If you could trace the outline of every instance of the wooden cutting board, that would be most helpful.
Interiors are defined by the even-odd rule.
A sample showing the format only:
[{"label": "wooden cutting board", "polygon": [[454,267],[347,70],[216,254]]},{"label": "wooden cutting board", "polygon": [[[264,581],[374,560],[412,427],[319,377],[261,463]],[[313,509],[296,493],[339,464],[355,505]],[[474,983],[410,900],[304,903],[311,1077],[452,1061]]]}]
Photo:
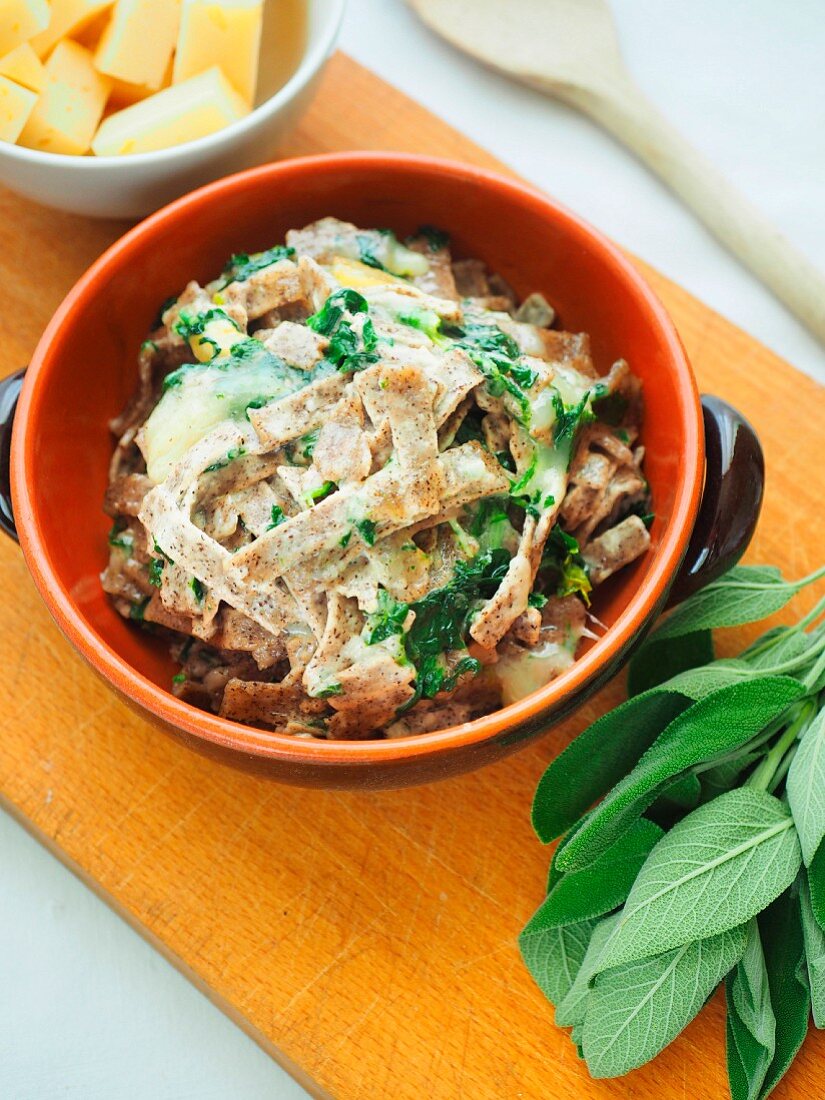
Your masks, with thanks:
[{"label": "wooden cutting board", "polygon": [[[528,819],[532,792],[545,763],[584,725],[622,697],[617,681],[564,725],[520,754],[482,772],[426,788],[370,795],[302,791],[237,774],[191,753],[139,719],[94,677],[51,623],[14,544],[0,539],[0,798],[7,809],[315,1094],[357,1100],[438,1098],[576,1100],[597,1097],[725,1097],[723,1011],[718,997],[655,1063],[618,1082],[592,1082],[520,962],[515,944],[518,930],[540,900],[549,854],[533,837]],[[748,559],[779,564],[794,577],[821,563],[823,543],[821,449],[825,391],[663,277],[640,264],[670,309],[703,387],[737,403],[763,436],[769,474],[765,512]],[[0,198],[1,372],[24,365],[53,309],[78,275],[125,226],[61,215],[2,192]],[[334,57],[317,98],[285,152],[307,153],[351,147],[431,152],[501,169],[492,157],[343,55]],[[814,1096],[817,1060],[825,1057],[825,1038],[817,1033],[775,1095],[779,1098]],[[722,648],[736,648],[747,632],[729,632]]]}]

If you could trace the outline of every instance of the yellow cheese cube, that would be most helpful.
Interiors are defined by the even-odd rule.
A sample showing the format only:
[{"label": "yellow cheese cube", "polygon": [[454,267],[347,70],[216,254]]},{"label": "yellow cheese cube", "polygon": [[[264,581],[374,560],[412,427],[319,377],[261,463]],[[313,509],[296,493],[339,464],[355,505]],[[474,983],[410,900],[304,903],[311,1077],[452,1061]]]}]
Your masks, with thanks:
[{"label": "yellow cheese cube", "polygon": [[[112,87],[106,109],[107,113],[112,113],[145,99],[154,94],[158,89],[139,84],[135,84],[114,78],[112,82]],[[171,84],[172,66],[171,56],[161,82],[161,88],[166,88]]]},{"label": "yellow cheese cube", "polygon": [[93,152],[100,156],[125,155],[152,151],[194,140],[222,128],[247,113],[246,105],[216,67],[187,81],[163,90],[107,118],[101,125],[92,143]]},{"label": "yellow cheese cube", "polygon": [[109,78],[98,73],[94,67],[91,53],[79,44],[67,39],[58,44],[45,66],[46,85],[18,140],[20,144],[31,148],[55,153],[82,154],[87,152],[103,112],[111,85]]},{"label": "yellow cheese cube", "polygon": [[49,25],[50,7],[48,0],[0,0],[0,56],[4,56],[20,44],[42,31]]},{"label": "yellow cheese cube", "polygon": [[71,37],[94,53],[104,32],[112,17],[111,4],[110,0],[110,6],[100,11],[90,19],[84,22],[81,28],[72,33]]},{"label": "yellow cheese cube", "polygon": [[183,0],[172,82],[179,83],[216,64],[251,107],[254,100],[257,77],[263,8],[262,0]]},{"label": "yellow cheese cube", "polygon": [[45,76],[44,67],[29,43],[25,42],[0,59],[0,74],[32,91],[38,92],[43,89],[45,82]]},{"label": "yellow cheese cube", "polygon": [[104,32],[95,55],[95,64],[100,71],[129,83],[147,86],[153,90],[160,88],[177,36],[180,13],[179,0],[117,0],[111,21]]},{"label": "yellow cheese cube", "polygon": [[31,45],[41,59],[45,58],[61,38],[78,34],[85,28],[104,10],[111,7],[113,0],[51,0],[51,18],[46,28],[31,38]]},{"label": "yellow cheese cube", "polygon": [[16,142],[37,101],[36,93],[17,84],[3,76],[0,76],[0,140],[12,143]]}]

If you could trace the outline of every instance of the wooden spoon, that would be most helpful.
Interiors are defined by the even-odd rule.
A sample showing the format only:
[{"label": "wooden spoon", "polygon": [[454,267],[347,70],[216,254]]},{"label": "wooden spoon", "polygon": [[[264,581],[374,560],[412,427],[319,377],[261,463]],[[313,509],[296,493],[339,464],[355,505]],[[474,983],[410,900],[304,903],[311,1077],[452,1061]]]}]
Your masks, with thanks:
[{"label": "wooden spoon", "polygon": [[621,57],[615,28],[607,0],[407,0],[424,22],[454,45],[491,66],[586,113],[636,153],[697,214],[711,232],[787,306],[825,344],[825,277],[719,174],[711,164],[676,132],[634,83]]}]

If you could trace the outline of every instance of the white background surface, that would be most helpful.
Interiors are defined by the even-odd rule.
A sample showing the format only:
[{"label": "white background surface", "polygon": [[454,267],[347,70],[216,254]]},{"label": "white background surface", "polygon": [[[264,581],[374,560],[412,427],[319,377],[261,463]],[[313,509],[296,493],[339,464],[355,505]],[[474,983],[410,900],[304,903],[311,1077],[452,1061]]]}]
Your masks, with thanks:
[{"label": "white background surface", "polygon": [[[275,1064],[10,819],[0,815],[0,1099],[5,1100],[189,1100],[278,1100],[306,1095]],[[825,352],[762,290],[632,158],[597,129],[565,108],[479,68],[420,28],[399,0],[351,0],[341,46],[446,119],[812,375],[825,382]],[[825,17],[821,0],[691,0],[614,0],[623,48],[639,83],[665,112],[801,248],[822,265],[825,253]]]}]

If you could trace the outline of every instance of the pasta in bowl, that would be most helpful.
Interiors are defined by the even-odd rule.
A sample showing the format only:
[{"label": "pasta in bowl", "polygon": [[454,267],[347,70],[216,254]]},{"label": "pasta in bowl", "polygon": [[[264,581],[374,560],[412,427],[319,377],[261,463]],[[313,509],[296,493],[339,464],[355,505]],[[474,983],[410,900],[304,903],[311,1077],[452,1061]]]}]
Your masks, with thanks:
[{"label": "pasta in bowl", "polygon": [[604,629],[591,610],[591,590],[650,549],[651,498],[642,467],[642,386],[624,359],[599,376],[585,335],[556,328],[554,306],[538,291],[519,302],[508,283],[479,259],[453,259],[447,233],[426,226],[403,243],[392,233],[326,217],[286,233],[285,243],[256,254],[233,254],[217,277],[203,286],[193,281],[161,311],[160,322],[139,349],[139,390],[112,424],[117,440],[104,507],[114,520],[103,584],[121,615],[168,637],[180,668],[171,687],[177,696],[223,717],[305,738],[344,740],[407,736],[467,722],[531,694],[571,665],[583,636],[595,637]]},{"label": "pasta in bowl", "polygon": [[[168,206],[129,231],[88,269],[60,306],[37,347],[21,387],[19,374],[0,383],[0,527],[18,537],[25,561],[50,613],[76,650],[126,703],[186,746],[232,766],[284,781],[313,786],[377,789],[433,781],[499,760],[573,713],[601,685],[616,673],[670,596],[694,590],[731,565],[747,545],[758,514],[762,483],[761,453],[752,431],[737,411],[716,398],[699,399],[686,356],[666,312],[632,262],[600,234],[537,190],[496,174],[446,160],[401,154],[359,152],[332,154],[281,161],[216,182]],[[220,478],[228,478],[227,487],[241,492],[237,471],[266,457],[275,458],[273,474],[294,465],[297,476],[306,477],[310,462],[298,452],[307,445],[292,443],[292,460],[265,451],[229,457],[234,443],[218,448],[198,474],[183,474],[190,482],[178,504],[163,468],[163,431],[157,434],[161,464],[157,482],[140,482],[149,468],[141,450],[127,450],[159,406],[153,428],[163,427],[163,379],[172,376],[166,394],[186,394],[188,373],[206,383],[213,375],[221,377],[221,388],[197,387],[202,400],[210,393],[215,400],[189,410],[187,417],[171,415],[166,422],[184,446],[180,456],[170,453],[174,465],[224,423],[241,437],[237,446],[255,446],[253,419],[259,399],[261,415],[275,395],[281,402],[300,399],[300,391],[312,389],[308,371],[287,370],[289,357],[272,350],[287,366],[262,365],[253,393],[228,389],[229,382],[244,379],[212,362],[210,345],[195,356],[191,344],[200,334],[185,329],[204,311],[197,302],[188,308],[183,289],[194,277],[205,290],[212,279],[220,284],[206,293],[209,309],[222,309],[230,318],[229,350],[250,338],[257,356],[267,350],[261,337],[266,327],[294,332],[283,321],[307,330],[300,338],[307,342],[315,332],[343,353],[364,351],[357,332],[367,318],[362,310],[342,309],[341,316],[347,323],[341,331],[320,332],[304,323],[313,314],[321,313],[329,294],[319,294],[294,317],[259,318],[243,325],[243,314],[233,315],[233,296],[249,292],[249,278],[228,280],[222,272],[230,255],[241,272],[249,275],[274,242],[285,242],[288,230],[315,223],[331,213],[355,226],[393,226],[401,241],[423,224],[444,224],[450,231],[454,257],[481,257],[513,287],[520,303],[536,290],[545,295],[559,315],[546,340],[561,340],[559,332],[589,333],[591,355],[599,376],[606,381],[614,364],[624,356],[641,384],[644,398],[644,477],[649,481],[656,517],[650,529],[650,548],[589,594],[593,606],[583,608],[586,633],[569,665],[548,681],[540,661],[531,658],[522,667],[542,673],[516,684],[513,695],[531,692],[499,708],[498,695],[484,700],[484,714],[452,725],[464,712],[444,707],[438,717],[439,727],[427,732],[421,716],[444,700],[424,697],[398,717],[396,707],[383,725],[355,730],[356,738],[333,737],[316,725],[294,733],[287,732],[289,717],[297,711],[301,722],[321,717],[328,721],[342,711],[340,693],[321,698],[309,696],[301,683],[285,683],[291,669],[288,653],[263,669],[245,643],[225,651],[234,656],[231,676],[216,635],[205,639],[147,621],[148,606],[162,590],[150,582],[150,558],[156,559],[151,575],[157,580],[185,563],[161,532],[157,543],[175,564],[157,562],[165,557],[141,531],[139,515],[151,492],[165,487],[172,496],[168,521],[177,531],[188,513],[199,538],[211,540],[215,556],[237,558],[229,532],[217,539],[219,531],[198,514],[194,499],[203,491],[205,504],[220,494]],[[435,649],[433,663],[449,678],[457,663],[445,650],[467,651],[465,659],[479,661],[492,650],[499,659],[477,670],[473,664],[460,673],[452,701],[470,705],[471,715],[489,686],[494,666],[502,667],[504,649],[511,646],[552,662],[563,639],[545,634],[546,646],[536,646],[512,632],[494,647],[479,648],[469,631],[483,605],[495,596],[504,579],[496,574],[481,587],[470,577],[449,589],[449,599],[435,596],[425,605],[432,612],[466,605],[467,615],[459,620],[462,644]],[[529,516],[527,505],[539,511],[552,507],[543,500],[512,504],[513,484],[530,464],[518,466],[516,452],[511,449],[513,471],[495,457],[481,422],[492,410],[482,408],[489,382],[475,386],[467,432],[474,421],[482,437],[482,463],[501,479],[501,490],[468,501],[469,512],[476,513],[483,503],[493,521],[501,511],[521,541],[528,519],[539,525],[542,516]],[[225,700],[228,680],[271,685],[262,690],[279,695],[292,686],[299,707],[279,705],[276,723],[253,719],[241,721],[216,714]],[[124,530],[111,533],[112,541],[129,542],[130,532],[138,544],[134,551],[106,545],[106,534],[114,523],[101,509],[112,455],[112,436],[108,426],[114,418],[119,440],[131,429],[134,435],[116,448],[116,478],[134,476],[134,499],[117,495],[127,484],[109,488],[109,510],[119,517]],[[338,495],[354,494],[352,487],[337,485],[329,500],[315,500],[313,509],[301,507],[288,488],[281,509],[288,518],[268,532],[252,533],[263,546],[276,535],[280,541],[291,524],[311,522],[302,514],[322,515]],[[504,378],[491,384],[502,392],[489,398],[517,398],[508,388],[509,380],[524,388],[508,365],[517,357],[506,354],[505,348],[474,347],[469,360],[481,375],[495,367]],[[349,285],[354,279],[338,279],[327,288],[357,292],[368,304],[375,293],[362,279],[387,279],[394,274],[363,260],[357,240],[346,256],[337,244],[334,254],[359,265],[360,285]],[[453,517],[464,534],[465,547],[452,572],[462,575],[472,557],[499,550],[493,543],[482,547],[484,523],[475,534],[470,514]],[[540,612],[542,630],[553,626],[547,608],[557,597],[558,577],[548,574],[529,590],[548,597],[548,605],[531,608],[524,624],[536,623],[534,611]],[[111,549],[119,550],[122,593],[111,596],[104,592],[99,577]],[[418,607],[416,618],[387,615],[386,630],[408,646],[414,623],[422,630],[428,619]],[[148,331],[166,328],[168,360],[156,360],[144,346],[138,368],[134,358]],[[498,302],[480,304],[500,316],[496,325],[504,331],[509,323],[530,324],[544,330],[547,315],[516,318]],[[469,282],[457,290],[458,298],[507,298],[498,280],[487,274],[488,289],[474,290]],[[208,593],[203,593],[203,608],[189,603],[177,626],[207,627]],[[635,455],[639,445],[633,434],[640,406],[631,392],[625,419],[630,455]],[[173,294],[189,320],[173,313],[162,327],[157,317],[159,303]],[[290,392],[257,387],[258,381],[282,376],[305,384]],[[442,545],[430,546],[424,533],[410,538],[423,553],[432,556],[432,565],[441,564]],[[455,343],[468,342],[471,332],[459,336],[448,317],[439,320],[439,334]],[[187,591],[196,600],[200,585],[208,589],[209,577],[194,570],[186,575]],[[398,721],[414,719],[420,732],[388,737],[384,733]],[[224,599],[212,621],[221,630],[238,610]],[[369,613],[360,607],[357,595],[350,597],[357,609],[360,639],[370,657],[376,649],[360,637]],[[374,363],[365,363],[362,371],[342,372],[344,385],[356,388]],[[427,638],[407,655],[419,669],[429,655]],[[125,415],[124,408],[134,391],[136,373],[143,375],[143,392]],[[319,646],[303,628],[285,635],[282,646],[298,646],[292,633],[303,634],[310,648]],[[126,600],[120,609],[144,615],[143,628],[117,612],[114,601]],[[416,325],[399,325],[398,341],[420,338]],[[236,577],[248,601],[253,562],[247,561],[247,573]],[[382,599],[409,606],[426,599],[409,593],[406,599],[390,595]],[[386,465],[369,473],[389,478],[395,466],[390,449]],[[190,648],[182,663],[170,657],[169,645]],[[183,426],[197,421],[203,434],[191,442]],[[414,298],[416,273],[399,276]],[[562,564],[571,575],[579,555],[563,555]],[[394,498],[401,517],[405,515],[407,489]],[[580,540],[573,520],[560,524],[570,537]],[[582,533],[578,552],[583,558],[593,540]],[[353,550],[367,545],[356,530],[349,538]],[[597,426],[587,413],[578,430],[583,433]],[[474,441],[461,435],[446,450],[457,449]],[[524,392],[537,396],[543,388],[539,379]],[[504,572],[517,554],[512,540],[507,555]],[[10,442],[11,496],[5,477]],[[380,252],[374,258],[389,269],[394,262]],[[454,549],[457,545],[443,528],[444,546]],[[373,420],[365,408],[365,435],[372,430]],[[337,672],[324,686],[345,685]],[[328,587],[317,584],[318,597],[328,601]],[[615,411],[600,422],[614,430]],[[199,651],[204,657],[203,669],[191,663]],[[546,558],[553,545],[550,533],[541,558]],[[433,297],[446,299],[445,294],[417,287]],[[562,397],[566,406],[573,405],[573,393]],[[409,681],[414,695],[419,684],[413,675]],[[479,542],[479,555],[467,552],[475,548],[469,539]],[[377,537],[385,520],[375,517]],[[179,376],[179,385],[174,384],[174,372],[188,366]],[[492,529],[507,532],[500,518]],[[276,522],[270,508],[265,525]],[[588,475],[578,476],[585,492]],[[431,591],[447,588],[446,578]],[[436,462],[444,464],[444,453],[439,450]],[[505,407],[506,420],[518,423]],[[184,334],[173,326],[184,321]],[[235,686],[239,692],[261,690]],[[329,262],[313,260],[323,269]],[[393,449],[392,427],[387,437]],[[388,396],[378,385],[379,398]],[[217,292],[225,301],[211,300]],[[224,412],[234,400],[230,416]],[[263,602],[268,594],[255,595]]]}]

